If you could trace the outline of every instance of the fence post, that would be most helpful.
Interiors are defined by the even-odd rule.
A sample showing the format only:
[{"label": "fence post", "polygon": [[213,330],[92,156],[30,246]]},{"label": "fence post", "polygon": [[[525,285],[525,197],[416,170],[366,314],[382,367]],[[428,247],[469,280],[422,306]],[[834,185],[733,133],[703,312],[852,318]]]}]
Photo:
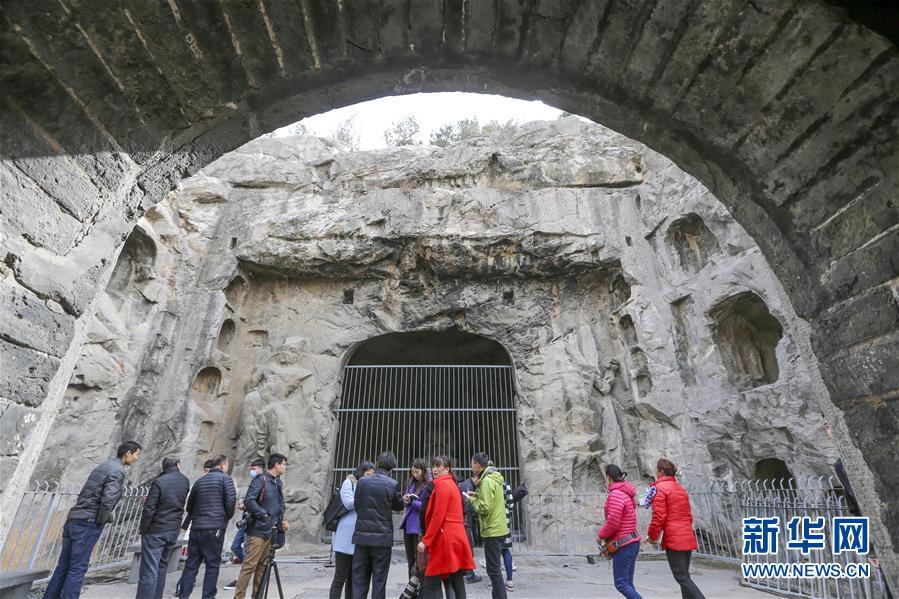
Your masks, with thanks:
[{"label": "fence post", "polygon": [[55,489],[51,496],[49,504],[45,512],[37,538],[34,543],[28,565],[29,570],[33,569],[40,549],[42,547],[44,538],[50,521],[55,511],[55,508],[59,497]]}]

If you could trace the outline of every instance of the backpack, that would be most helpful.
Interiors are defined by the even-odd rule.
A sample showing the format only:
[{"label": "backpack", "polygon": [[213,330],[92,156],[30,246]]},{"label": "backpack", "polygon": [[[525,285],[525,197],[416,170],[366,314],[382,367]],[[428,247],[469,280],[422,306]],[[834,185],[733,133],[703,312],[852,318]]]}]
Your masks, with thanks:
[{"label": "backpack", "polygon": [[344,505],[340,495],[340,489],[336,487],[332,493],[330,501],[323,514],[323,525],[326,531],[336,532],[340,519],[349,512]]}]

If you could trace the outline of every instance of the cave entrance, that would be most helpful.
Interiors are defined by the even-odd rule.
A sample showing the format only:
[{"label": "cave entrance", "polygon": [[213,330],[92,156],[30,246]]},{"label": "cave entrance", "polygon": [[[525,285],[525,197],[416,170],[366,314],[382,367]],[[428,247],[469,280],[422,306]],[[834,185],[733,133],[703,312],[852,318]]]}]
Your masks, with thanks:
[{"label": "cave entrance", "polygon": [[398,467],[393,476],[405,484],[411,464],[416,458],[423,458],[429,466],[432,456],[443,454],[451,456],[457,477],[470,477],[470,456],[478,451],[486,451],[513,489],[520,481],[515,378],[509,355],[499,343],[477,335],[451,329],[441,332],[392,333],[368,339],[356,349],[344,370],[340,403],[334,410],[337,423],[337,434],[330,480],[335,487],[363,460],[374,460],[381,451],[390,450],[396,454]]}]

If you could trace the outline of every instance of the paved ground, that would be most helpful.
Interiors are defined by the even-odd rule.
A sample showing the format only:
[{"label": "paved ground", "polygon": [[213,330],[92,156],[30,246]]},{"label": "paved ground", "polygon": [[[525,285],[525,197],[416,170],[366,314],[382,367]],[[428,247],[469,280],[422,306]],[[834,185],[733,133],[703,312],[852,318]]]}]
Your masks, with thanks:
[{"label": "paved ground", "polygon": [[[610,564],[602,560],[591,566],[582,558],[519,557],[516,561],[515,590],[509,594],[510,599],[542,599],[621,598],[613,584]],[[306,564],[290,563],[290,556],[280,556],[280,568],[286,599],[326,599],[334,569],[321,564]],[[737,569],[701,563],[694,561],[692,571],[694,579],[709,599],[770,599],[772,595],[740,586]],[[681,595],[665,561],[641,560],[636,566],[635,585],[645,599],[679,599]],[[137,586],[121,582],[92,582],[81,596],[86,599],[129,599],[133,597]],[[389,581],[387,597],[391,599],[398,597],[405,583],[405,561],[401,551],[395,551]],[[236,577],[239,566],[225,566],[220,573],[218,599],[227,599],[233,596],[233,591],[224,591],[220,588]],[[485,576],[485,582],[467,586],[469,599],[487,599],[491,598],[490,587]],[[172,597],[176,577],[168,579],[165,597]],[[273,589],[268,596],[277,599],[277,592]],[[199,598],[201,589],[197,588],[192,595]],[[479,563],[484,559],[479,550],[477,556]]]}]

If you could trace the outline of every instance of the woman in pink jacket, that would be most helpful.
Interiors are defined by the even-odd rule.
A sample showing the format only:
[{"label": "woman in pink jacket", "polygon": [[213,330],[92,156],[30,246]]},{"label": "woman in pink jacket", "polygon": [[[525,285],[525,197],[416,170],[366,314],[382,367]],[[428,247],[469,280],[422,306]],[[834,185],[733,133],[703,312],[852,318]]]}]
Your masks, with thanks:
[{"label": "woman in pink jacket", "polygon": [[636,488],[626,480],[626,474],[616,465],[608,465],[605,470],[609,492],[604,505],[605,522],[597,535],[597,541],[602,547],[608,541],[615,541],[618,549],[612,554],[614,583],[617,590],[628,599],[642,599],[633,584],[635,565],[639,550],[641,537],[637,532],[636,507]]}]

